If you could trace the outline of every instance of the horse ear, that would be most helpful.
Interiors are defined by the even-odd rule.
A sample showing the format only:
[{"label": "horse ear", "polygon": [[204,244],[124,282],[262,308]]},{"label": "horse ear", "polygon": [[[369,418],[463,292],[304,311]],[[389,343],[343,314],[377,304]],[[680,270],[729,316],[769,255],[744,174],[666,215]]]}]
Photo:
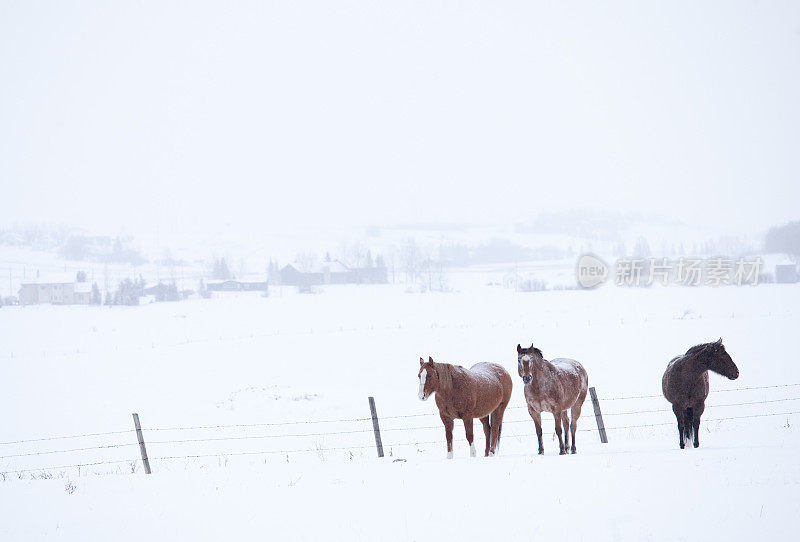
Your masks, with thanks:
[{"label": "horse ear", "polygon": [[532,343],[530,348],[532,352],[534,349],[535,351],[535,347],[533,343]]},{"label": "horse ear", "polygon": [[720,337],[716,343],[717,345],[721,345],[722,343],[722,338]]},{"label": "horse ear", "polygon": [[434,363],[434,362],[431,356],[429,356],[429,362],[432,366]]},{"label": "horse ear", "polygon": [[421,356],[420,358],[420,364],[422,367],[425,363],[424,359]]},{"label": "horse ear", "polygon": [[520,344],[517,345],[517,350],[518,354],[521,353],[522,349]]}]

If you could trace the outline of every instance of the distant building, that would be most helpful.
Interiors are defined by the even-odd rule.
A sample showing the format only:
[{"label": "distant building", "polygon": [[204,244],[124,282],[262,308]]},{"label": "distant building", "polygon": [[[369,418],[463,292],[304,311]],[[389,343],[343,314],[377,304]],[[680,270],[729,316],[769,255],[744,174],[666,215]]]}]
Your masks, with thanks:
[{"label": "distant building", "polygon": [[206,289],[209,291],[269,291],[268,281],[247,281],[227,280],[225,281],[211,281],[206,284]]},{"label": "distant building", "polygon": [[84,281],[85,282],[78,282],[74,283],[74,291],[73,289],[74,301],[73,299],[74,304],[91,304],[92,298],[92,288],[89,283]]},{"label": "distant building", "polygon": [[280,270],[281,283],[285,285],[308,286],[331,284],[380,284],[387,283],[387,267],[350,268],[337,260],[324,262],[320,265],[305,271],[300,270],[292,264],[288,264]]},{"label": "distant building", "polygon": [[44,304],[91,304],[91,285],[87,282],[75,282],[73,275],[71,281],[65,278],[37,279],[23,282],[19,291],[19,301],[21,305]]},{"label": "distant building", "polygon": [[167,284],[160,282],[155,285],[148,287],[144,288],[141,292],[145,295],[165,298],[167,296],[170,286]]},{"label": "distant building", "polygon": [[794,283],[798,282],[798,277],[797,266],[794,264],[777,264],[775,267],[775,283]]}]

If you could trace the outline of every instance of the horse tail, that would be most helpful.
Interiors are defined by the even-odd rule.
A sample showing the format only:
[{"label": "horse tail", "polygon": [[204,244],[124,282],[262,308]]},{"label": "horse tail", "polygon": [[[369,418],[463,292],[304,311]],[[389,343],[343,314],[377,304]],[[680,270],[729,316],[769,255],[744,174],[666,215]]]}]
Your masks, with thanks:
[{"label": "horse tail", "polygon": [[689,406],[686,410],[686,415],[684,423],[684,442],[692,442],[694,436],[693,433],[693,408]]},{"label": "horse tail", "polygon": [[497,422],[498,424],[497,431],[497,435],[495,445],[495,453],[499,452],[500,441],[502,426],[502,421],[497,421],[493,412],[489,416],[489,434],[491,439],[492,430]]}]

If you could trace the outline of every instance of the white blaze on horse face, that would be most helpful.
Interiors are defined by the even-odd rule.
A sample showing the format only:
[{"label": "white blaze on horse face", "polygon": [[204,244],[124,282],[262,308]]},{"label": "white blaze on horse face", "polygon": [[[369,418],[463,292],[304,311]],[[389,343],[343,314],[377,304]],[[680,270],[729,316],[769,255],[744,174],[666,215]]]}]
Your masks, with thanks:
[{"label": "white blaze on horse face", "polygon": [[533,368],[532,364],[533,358],[530,354],[525,354],[519,357],[520,368],[523,378],[529,375],[532,377],[533,373]]},{"label": "white blaze on horse face", "polygon": [[418,396],[420,400],[425,401],[427,398],[424,390],[426,382],[427,376],[427,370],[423,368],[419,374],[420,384],[419,389]]}]

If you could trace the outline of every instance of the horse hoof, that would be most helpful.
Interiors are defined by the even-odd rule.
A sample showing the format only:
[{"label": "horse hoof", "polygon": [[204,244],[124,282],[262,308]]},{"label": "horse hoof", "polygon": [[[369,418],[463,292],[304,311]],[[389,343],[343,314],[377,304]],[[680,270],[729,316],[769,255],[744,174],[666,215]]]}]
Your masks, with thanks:
[{"label": "horse hoof", "polygon": [[539,455],[544,455],[544,451],[543,449],[539,449],[538,452]]},{"label": "horse hoof", "polygon": [[565,450],[561,450],[559,453],[559,455],[566,455],[566,451]]},{"label": "horse hoof", "polygon": [[574,448],[572,449],[571,450],[571,454],[576,454],[576,449]]},{"label": "horse hoof", "polygon": [[699,441],[698,443],[694,443],[693,447],[696,448],[700,447],[699,446]]}]

